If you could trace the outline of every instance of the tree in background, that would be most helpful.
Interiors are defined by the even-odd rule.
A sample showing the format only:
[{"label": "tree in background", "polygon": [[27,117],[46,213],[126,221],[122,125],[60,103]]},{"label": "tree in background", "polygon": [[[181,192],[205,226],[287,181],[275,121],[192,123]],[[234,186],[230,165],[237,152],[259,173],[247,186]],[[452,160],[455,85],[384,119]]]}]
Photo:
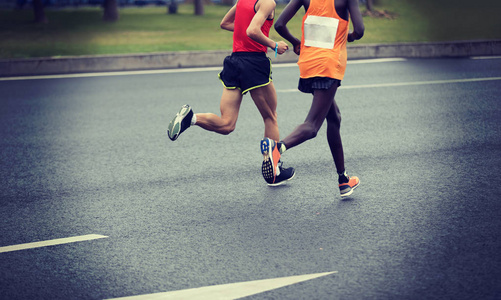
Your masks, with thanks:
[{"label": "tree in background", "polygon": [[398,15],[396,13],[390,12],[386,10],[380,10],[374,9],[374,4],[378,4],[378,0],[359,0],[359,4],[360,3],[366,6],[366,10],[361,13],[365,17],[382,18],[393,19],[397,18]]},{"label": "tree in background", "polygon": [[373,8],[374,0],[366,0],[366,7],[367,11],[372,12],[373,10]]},{"label": "tree in background", "polygon": [[194,14],[197,15],[204,15],[204,5],[203,0],[194,0]]},{"label": "tree in background", "polygon": [[[211,3],[211,0],[189,0],[184,3],[193,3],[194,5],[194,14],[199,16],[204,15],[204,2],[207,3]],[[170,4],[167,4],[168,12],[170,14],[175,14],[177,13],[178,5],[176,0],[170,0]],[[232,2],[234,0],[222,0],[224,3],[224,1],[228,1]]]},{"label": "tree in background", "polygon": [[367,13],[368,12],[373,12],[373,5],[378,1],[376,0],[359,0],[359,4],[361,4],[365,5]]},{"label": "tree in background", "polygon": [[109,22],[114,22],[118,20],[119,18],[119,14],[118,9],[117,0],[104,0],[103,6],[104,10],[103,20]]},{"label": "tree in background", "polygon": [[44,10],[44,6],[42,0],[33,0],[34,18],[34,22],[37,23],[48,23],[48,20],[45,14]]},{"label": "tree in background", "polygon": [[169,5],[168,3],[167,5],[168,9],[168,13],[171,14],[176,14],[178,9],[178,5],[176,0],[171,0]]}]

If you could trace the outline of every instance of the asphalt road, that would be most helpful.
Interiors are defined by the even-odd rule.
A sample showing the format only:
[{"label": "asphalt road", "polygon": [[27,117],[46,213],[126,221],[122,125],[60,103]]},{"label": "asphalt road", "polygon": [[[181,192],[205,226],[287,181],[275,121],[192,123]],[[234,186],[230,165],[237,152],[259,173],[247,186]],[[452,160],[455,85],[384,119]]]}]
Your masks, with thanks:
[{"label": "asphalt road", "polygon": [[[348,173],[361,177],[361,185],[348,200],[340,200],[334,167],[327,145],[324,126],[317,137],[283,154],[284,165],[296,167],[296,176],[288,185],[270,189],[261,177],[259,142],[264,131],[261,119],[249,96],[245,96],[236,130],[226,137],[191,127],[174,143],[165,136],[167,124],[183,103],[191,104],[196,112],[218,112],[222,87],[215,69],[155,74],[0,80],[0,299],[102,299],[157,293],[299,275],[333,272],[313,279],[264,292],[250,291],[248,299],[501,299],[501,175],[501,59],[460,59],[422,59],[350,62],[344,82],[336,97],[343,116],[342,132]],[[281,137],[291,132],[304,118],[312,97],[296,91],[298,72],[296,66],[278,65],[272,71],[279,98],[278,112]],[[14,249],[18,245],[93,234],[100,238],[52,245],[26,245],[26,249]]]}]

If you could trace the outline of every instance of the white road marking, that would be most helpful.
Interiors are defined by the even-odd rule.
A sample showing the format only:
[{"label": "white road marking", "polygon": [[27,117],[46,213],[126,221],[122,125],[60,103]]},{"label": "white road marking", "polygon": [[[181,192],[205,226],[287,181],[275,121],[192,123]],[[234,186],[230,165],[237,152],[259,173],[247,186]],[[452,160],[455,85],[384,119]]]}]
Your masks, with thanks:
[{"label": "white road marking", "polygon": [[150,70],[138,71],[127,71],[105,72],[78,73],[74,74],[66,74],[44,75],[23,76],[9,77],[0,77],[0,81],[24,80],[47,79],[75,78],[94,77],[120,76],[131,75],[144,75],[155,74],[178,73],[194,72],[211,71],[217,71],[221,70],[221,67],[207,67],[205,68],[197,68],[175,69]]},{"label": "white road marking", "polygon": [[[102,72],[81,73],[73,74],[38,75],[28,76],[0,77],[0,81],[26,80],[47,79],[77,78],[92,77],[120,76],[133,75],[167,74],[168,73],[187,73],[192,72],[215,71],[221,71],[222,67],[218,66],[219,67],[209,67],[189,68],[169,69],[153,70],[131,71]],[[406,59],[396,58],[387,58],[383,59],[375,59],[353,60],[349,60],[347,64],[377,63],[399,61],[403,61]],[[272,68],[297,67],[297,63],[275,63]]]},{"label": "white road marking", "polygon": [[50,246],[64,244],[76,242],[85,241],[103,238],[107,238],[108,236],[99,235],[95,234],[88,234],[90,235],[75,236],[75,237],[55,239],[51,240],[37,242],[21,244],[8,246],[0,247],[0,253],[9,252],[28,249],[35,248]]},{"label": "white road marking", "polygon": [[474,56],[476,57],[471,57],[471,59],[478,59],[476,60],[481,59],[501,59],[501,56]]},{"label": "white road marking", "polygon": [[[456,79],[447,80],[425,81],[411,82],[391,83],[371,84],[361,85],[357,85],[341,86],[340,89],[354,89],[369,88],[392,87],[407,86],[426,85],[437,84],[460,83],[473,82],[486,81],[490,81],[501,80],[501,77],[489,77],[485,78],[478,78]],[[286,93],[291,92],[299,92],[299,89],[282,89],[276,91],[279,92]]]},{"label": "white road marking", "polygon": [[357,64],[376,63],[397,62],[407,61],[407,59],[403,58],[379,58],[377,59],[366,59],[350,60],[349,59],[348,64]]},{"label": "white road marking", "polygon": [[[407,61],[407,59],[403,58],[379,58],[377,59],[365,59],[349,60],[348,59],[347,64],[359,64],[376,63],[397,62]],[[298,67],[296,63],[276,63],[271,67],[273,68]]]},{"label": "white road marking", "polygon": [[201,300],[209,300],[213,299],[224,300],[236,299],[249,296],[276,289],[301,282],[336,273],[338,271],[334,271],[330,272],[302,275],[278,278],[252,281],[219,285],[182,290],[161,293],[147,294],[142,295],[118,298],[114,299],[144,300],[142,299],[178,299]]}]

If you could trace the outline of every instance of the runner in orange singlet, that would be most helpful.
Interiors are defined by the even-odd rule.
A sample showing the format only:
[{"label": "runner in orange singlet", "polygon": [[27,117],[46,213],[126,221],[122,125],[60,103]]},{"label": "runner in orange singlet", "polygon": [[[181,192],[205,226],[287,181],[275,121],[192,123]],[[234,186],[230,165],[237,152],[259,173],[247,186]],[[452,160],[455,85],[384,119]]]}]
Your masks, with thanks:
[{"label": "runner in orange singlet", "polygon": [[[327,120],[327,138],[339,177],[338,181],[341,197],[349,196],[359,184],[359,179],[355,176],[349,177],[345,170],[343,148],[340,133],[341,114],[335,100],[335,94],[344,76],[347,60],[346,43],[360,39],[364,32],[363,20],[358,5],[358,0],[291,0],[278,19],[275,25],[276,31],[293,45],[295,53],[299,55],[298,63],[300,74],[298,89],[303,92],[313,94],[313,99],[311,107],[303,124],[299,125],[294,131],[280,142],[267,139],[261,140],[261,149],[266,161],[268,156],[275,154],[275,161],[285,150],[296,146],[316,136],[324,121]],[[302,39],[298,39],[291,34],[287,27],[289,21],[302,6],[306,10],[302,24]],[[355,30],[349,34],[349,20],[350,16]],[[263,177],[265,168],[263,164]]]}]

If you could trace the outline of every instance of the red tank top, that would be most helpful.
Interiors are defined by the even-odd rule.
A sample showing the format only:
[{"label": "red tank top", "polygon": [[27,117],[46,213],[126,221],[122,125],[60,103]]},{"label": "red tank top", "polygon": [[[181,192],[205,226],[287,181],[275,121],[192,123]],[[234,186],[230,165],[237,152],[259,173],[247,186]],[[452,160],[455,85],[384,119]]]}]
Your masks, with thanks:
[{"label": "red tank top", "polygon": [[[255,6],[259,0],[238,0],[235,15],[233,38],[233,52],[267,52],[267,47],[255,41],[248,37],[246,31],[248,27],[256,12],[255,10]],[[266,37],[269,37],[269,32],[271,27],[273,23],[273,19],[267,19],[261,28],[261,30]]]}]

